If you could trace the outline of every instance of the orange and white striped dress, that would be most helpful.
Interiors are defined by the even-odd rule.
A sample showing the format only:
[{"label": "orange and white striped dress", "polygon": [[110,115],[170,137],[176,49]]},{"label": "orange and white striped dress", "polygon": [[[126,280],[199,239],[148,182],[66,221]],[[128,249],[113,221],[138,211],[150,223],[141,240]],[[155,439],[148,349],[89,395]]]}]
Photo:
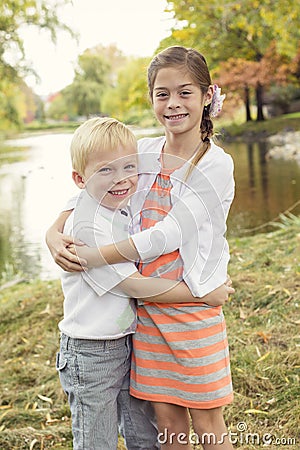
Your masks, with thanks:
[{"label": "orange and white striped dress", "polygon": [[[136,332],[133,336],[133,351],[131,371],[131,383],[130,392],[133,396],[146,400],[176,404],[190,408],[207,409],[222,406],[231,402],[233,398],[228,347],[225,322],[221,307],[210,307],[204,304],[198,303],[163,304],[139,302],[137,311],[138,315],[138,323]],[[165,216],[172,207],[170,193],[172,187],[170,178],[171,170],[162,169],[158,175],[145,201],[141,216],[141,230],[151,227]],[[175,251],[167,255],[163,255],[151,262],[141,263],[139,268],[141,273],[146,276],[161,277],[182,281],[183,266],[179,251]]]}]

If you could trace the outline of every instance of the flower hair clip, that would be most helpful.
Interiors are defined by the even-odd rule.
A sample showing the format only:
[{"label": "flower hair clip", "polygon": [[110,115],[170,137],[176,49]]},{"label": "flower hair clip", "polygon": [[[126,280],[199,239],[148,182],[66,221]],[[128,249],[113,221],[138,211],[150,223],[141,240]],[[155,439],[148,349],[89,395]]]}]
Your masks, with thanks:
[{"label": "flower hair clip", "polygon": [[221,88],[219,88],[217,84],[213,84],[213,91],[212,101],[211,101],[209,113],[211,117],[215,117],[221,112],[223,104],[223,102],[226,96],[226,94],[221,94]]}]

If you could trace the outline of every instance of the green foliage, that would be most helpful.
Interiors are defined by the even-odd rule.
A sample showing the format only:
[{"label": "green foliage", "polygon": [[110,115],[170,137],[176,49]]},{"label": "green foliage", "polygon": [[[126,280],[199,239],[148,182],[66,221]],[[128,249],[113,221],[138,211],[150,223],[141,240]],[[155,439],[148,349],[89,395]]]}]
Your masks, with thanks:
[{"label": "green foliage", "polygon": [[203,52],[211,63],[226,60],[232,56],[258,62],[268,49],[271,43],[275,42],[278,53],[291,57],[295,56],[299,44],[300,32],[298,20],[300,13],[300,5],[298,0],[252,0],[232,2],[231,0],[213,0],[206,2],[199,0],[173,0],[168,3],[168,10],[173,12],[175,17],[178,21],[172,32],[173,43],[193,46]]},{"label": "green foliage", "polygon": [[50,118],[56,120],[63,120],[64,118],[68,118],[72,115],[72,111],[67,107],[66,102],[64,97],[60,92],[51,102],[47,110],[46,114],[47,118]]},{"label": "green foliage", "polygon": [[86,80],[93,81],[101,86],[105,84],[108,80],[108,74],[110,70],[110,66],[108,60],[99,53],[94,52],[90,50],[86,50],[83,54],[79,56],[78,61],[78,68],[75,73],[75,80],[79,79]]},{"label": "green foliage", "polygon": [[56,103],[53,108],[49,110],[49,117],[58,118],[58,115],[63,113],[65,107],[65,115],[78,116],[84,116],[88,118],[91,115],[101,113],[101,100],[103,92],[108,83],[110,71],[110,66],[108,60],[101,54],[91,48],[78,57],[78,66],[75,73],[74,82],[61,91],[61,97]]},{"label": "green foliage", "polygon": [[[21,126],[22,116],[22,107],[23,97],[20,88],[16,83],[12,82],[8,79],[2,78],[0,81],[0,127],[3,131],[10,128],[17,129]],[[1,73],[1,66],[0,68],[0,75]]]},{"label": "green foliage", "polygon": [[[59,7],[71,0],[62,3],[60,0],[51,1],[51,6],[47,0],[7,0],[0,3],[0,112],[0,126],[2,129],[11,128],[20,128],[26,115],[26,108],[24,105],[25,100],[20,93],[24,84],[21,80],[26,73],[32,72],[31,68],[26,65],[24,58],[24,53],[23,42],[19,34],[20,27],[32,26],[49,31],[51,39],[55,42],[58,30],[64,30],[74,36],[72,30],[60,21],[57,14]],[[7,55],[13,55],[16,62],[13,65],[7,61]]]},{"label": "green foliage", "polygon": [[111,115],[131,124],[139,123],[142,126],[151,126],[155,123],[150,102],[147,95],[147,66],[149,62],[149,58],[129,58],[126,62],[118,71],[117,78],[115,85],[106,90],[103,97],[103,110],[106,114]]},{"label": "green foliage", "polygon": [[290,107],[292,101],[298,100],[300,104],[300,88],[294,85],[280,86],[275,85],[270,88],[269,94],[271,107],[276,111],[277,109],[281,112],[284,113],[288,111]]},{"label": "green foliage", "polygon": [[[235,2],[228,0],[213,0],[206,2],[199,0],[177,0],[168,2],[168,11],[172,11],[177,21],[170,37],[160,42],[160,48],[176,44],[194,47],[200,50],[206,57],[211,69],[217,68],[221,62],[227,62],[231,59],[250,62],[254,63],[251,71],[255,74],[254,80],[247,80],[248,70],[241,70],[245,87],[254,86],[257,111],[257,121],[264,120],[263,107],[263,89],[271,84],[269,79],[277,77],[278,63],[284,62],[290,66],[286,69],[285,77],[293,72],[292,64],[299,48],[300,30],[299,26],[300,4],[298,0],[251,0]],[[234,73],[231,74],[230,67],[226,67],[225,73],[231,81],[230,85],[232,90],[240,86],[240,75],[238,80],[234,80]],[[258,66],[268,52],[268,61]],[[245,104],[248,112],[249,110],[248,99]]]},{"label": "green foliage", "polygon": [[4,53],[9,51],[13,48],[17,48],[21,53],[22,56],[13,68],[20,69],[20,63],[24,54],[23,43],[18,33],[20,26],[34,26],[41,29],[49,31],[52,40],[55,42],[58,30],[64,30],[68,32],[73,36],[75,35],[70,28],[61,22],[57,14],[58,9],[64,4],[70,2],[70,0],[63,2],[56,0],[52,1],[51,6],[47,0],[8,0],[0,3],[0,66],[7,64]]},{"label": "green foliage", "polygon": [[92,114],[100,114],[100,88],[99,84],[93,81],[82,79],[78,79],[71,84],[62,91],[62,95],[67,106],[67,110],[72,112],[76,116],[84,116],[87,118]]}]

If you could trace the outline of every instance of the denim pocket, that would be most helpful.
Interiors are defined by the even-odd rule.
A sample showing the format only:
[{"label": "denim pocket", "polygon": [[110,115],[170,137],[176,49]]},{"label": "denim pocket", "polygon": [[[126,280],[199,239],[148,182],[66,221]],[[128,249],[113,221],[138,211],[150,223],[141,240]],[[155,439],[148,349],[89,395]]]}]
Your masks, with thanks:
[{"label": "denim pocket", "polygon": [[67,364],[67,360],[62,354],[58,352],[56,355],[56,369],[57,371],[61,371],[65,368]]}]

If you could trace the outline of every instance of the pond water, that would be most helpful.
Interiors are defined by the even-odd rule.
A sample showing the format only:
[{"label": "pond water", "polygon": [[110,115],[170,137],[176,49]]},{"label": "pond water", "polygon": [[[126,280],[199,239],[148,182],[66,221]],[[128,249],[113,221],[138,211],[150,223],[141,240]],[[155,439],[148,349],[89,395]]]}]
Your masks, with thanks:
[{"label": "pond water", "polygon": [[[71,178],[71,167],[69,153],[69,146],[73,134],[53,134],[33,135],[8,142],[4,148],[0,148],[0,277],[4,282],[18,272],[28,278],[39,277],[43,279],[59,277],[60,270],[53,261],[44,240],[45,232],[69,198],[78,191]],[[279,160],[266,160],[267,147],[265,143],[244,144],[236,143],[227,143],[222,146],[232,155],[235,164],[236,196],[230,214],[228,225],[228,235],[248,235],[250,229],[252,233],[259,227],[275,218],[300,200],[300,167],[296,162]],[[292,213],[300,214],[299,205]],[[267,231],[268,227],[261,227],[258,231]]]}]

